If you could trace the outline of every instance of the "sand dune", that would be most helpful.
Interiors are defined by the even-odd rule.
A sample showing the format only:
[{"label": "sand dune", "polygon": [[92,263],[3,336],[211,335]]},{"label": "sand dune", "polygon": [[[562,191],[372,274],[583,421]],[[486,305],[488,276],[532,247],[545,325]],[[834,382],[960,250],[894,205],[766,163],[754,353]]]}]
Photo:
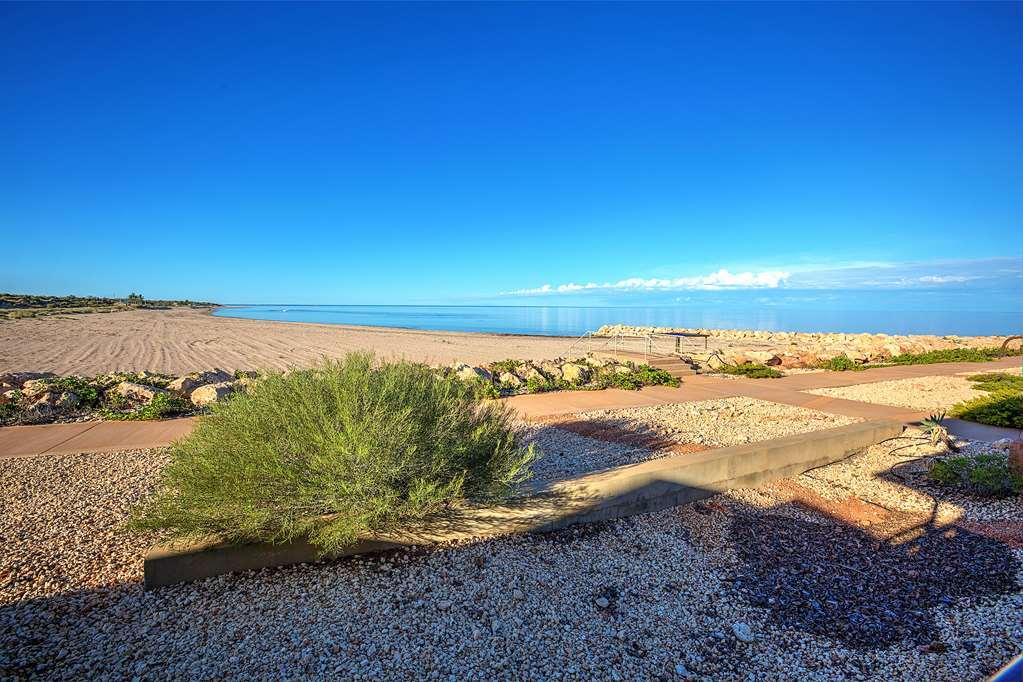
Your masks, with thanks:
[{"label": "sand dune", "polygon": [[213,367],[228,369],[286,368],[313,364],[323,357],[335,357],[352,350],[371,350],[384,357],[400,357],[433,363],[467,362],[482,363],[511,357],[541,359],[564,356],[574,339],[559,337],[502,336],[498,335],[261,321],[214,317],[201,310],[135,311],[116,313],[57,316],[0,322],[0,371],[42,371],[89,374],[117,370],[147,370],[177,374]]}]

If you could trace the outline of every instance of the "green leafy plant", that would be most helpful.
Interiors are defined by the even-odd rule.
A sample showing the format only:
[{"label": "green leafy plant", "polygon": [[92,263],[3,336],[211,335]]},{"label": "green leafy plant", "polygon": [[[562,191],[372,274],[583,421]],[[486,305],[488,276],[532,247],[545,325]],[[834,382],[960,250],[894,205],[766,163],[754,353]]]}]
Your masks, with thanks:
[{"label": "green leafy plant", "polygon": [[54,393],[72,392],[77,395],[80,407],[94,407],[99,403],[100,397],[97,387],[89,380],[80,376],[71,375],[44,380],[47,390]]},{"label": "green leafy plant", "polygon": [[858,363],[847,356],[843,354],[826,360],[819,361],[816,365],[817,368],[833,371],[863,371],[869,367],[863,364]]},{"label": "green leafy plant", "polygon": [[917,353],[906,353],[894,356],[884,364],[903,365],[930,364],[952,362],[984,362],[1008,356],[1015,356],[1021,354],[1019,349],[1008,349],[1004,351],[999,348],[954,348]]},{"label": "green leafy plant", "polygon": [[956,404],[951,409],[951,416],[987,425],[1023,429],[1023,393],[1005,389],[995,391],[986,396],[982,396]]},{"label": "green leafy plant", "polygon": [[4,422],[13,421],[22,410],[21,400],[23,395],[19,389],[13,389],[11,397],[6,397],[0,396],[0,422]]},{"label": "green leafy plant", "polygon": [[781,372],[773,368],[762,364],[748,362],[738,365],[724,365],[714,371],[726,374],[758,379],[763,378],[779,378],[783,376]]},{"label": "green leafy plant", "polygon": [[985,373],[973,375],[968,377],[971,382],[975,382],[974,388],[987,392],[1014,391],[1023,392],[1023,376],[995,372],[993,373]]},{"label": "green leafy plant", "polygon": [[552,381],[544,377],[534,375],[529,378],[526,383],[526,391],[529,393],[540,393],[555,390],[556,386]]},{"label": "green leafy plant", "polygon": [[1023,478],[1010,470],[1006,454],[986,453],[971,457],[961,456],[935,460],[929,468],[929,478],[942,485],[957,487],[973,494],[985,496],[1005,496],[1019,494],[1023,489]]},{"label": "green leafy plant", "polygon": [[491,364],[489,369],[492,373],[497,374],[505,372],[513,373],[522,364],[520,360],[507,359],[506,360],[498,361]]},{"label": "green leafy plant", "polygon": [[174,536],[218,535],[232,542],[264,541],[278,543],[307,537],[328,555],[366,535],[385,531],[443,508],[447,504],[461,499],[482,500],[505,498],[529,475],[535,449],[520,446],[510,411],[499,401],[478,401],[472,388],[462,381],[443,377],[425,365],[406,362],[377,364],[371,354],[355,353],[315,369],[269,375],[249,390],[214,408],[190,436],[172,446],[163,489],[136,516],[131,526],[137,529],[164,529]]},{"label": "green leafy plant", "polygon": [[112,400],[110,406],[101,410],[102,417],[109,420],[131,421],[154,420],[191,411],[195,408],[190,402],[181,398],[162,393],[155,395],[150,402],[129,411],[119,411],[118,406],[122,409],[127,406],[127,401],[118,396]]}]

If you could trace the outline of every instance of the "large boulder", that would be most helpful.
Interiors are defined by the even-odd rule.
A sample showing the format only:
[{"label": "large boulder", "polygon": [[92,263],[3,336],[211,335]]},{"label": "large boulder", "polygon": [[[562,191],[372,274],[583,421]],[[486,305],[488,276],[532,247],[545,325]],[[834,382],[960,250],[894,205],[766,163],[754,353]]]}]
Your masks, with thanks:
[{"label": "large boulder", "polygon": [[232,394],[236,389],[235,382],[231,381],[225,381],[212,384],[207,384],[199,387],[190,394],[190,399],[193,404],[200,407],[206,406],[220,401]]},{"label": "large boulder", "polygon": [[192,373],[178,378],[168,384],[168,390],[182,397],[188,398],[198,388],[206,385],[232,381],[234,377],[225,371],[218,369],[209,371]]},{"label": "large boulder", "polygon": [[503,385],[515,388],[521,387],[525,382],[515,374],[510,372],[501,372],[498,376],[499,383]]},{"label": "large boulder", "polygon": [[782,361],[780,357],[771,351],[762,351],[751,350],[745,351],[744,355],[752,362],[770,366],[780,365]]},{"label": "large boulder", "polygon": [[163,394],[168,394],[167,390],[160,388],[126,381],[118,384],[113,390],[114,394],[126,399],[143,403],[149,403],[156,395]]},{"label": "large boulder", "polygon": [[562,379],[563,375],[561,367],[556,362],[548,360],[540,362],[539,369],[544,376],[551,380],[557,380]]},{"label": "large boulder", "polygon": [[62,410],[72,410],[78,407],[81,401],[77,393],[70,391],[67,391],[60,393],[55,402],[56,407]]},{"label": "large boulder", "polygon": [[571,383],[578,384],[584,384],[589,381],[592,375],[592,370],[588,366],[575,363],[565,363],[562,367],[563,379]]},{"label": "large boulder", "polygon": [[474,381],[478,379],[488,382],[492,381],[490,372],[483,368],[471,366],[465,363],[456,365],[453,369],[455,376],[465,381]]},{"label": "large boulder", "polygon": [[33,379],[23,382],[21,389],[24,394],[29,397],[39,396],[47,392],[51,389],[52,381],[46,378],[41,378],[39,379]]},{"label": "large boulder", "polygon": [[530,362],[524,362],[517,367],[514,374],[524,381],[528,381],[531,379],[536,379],[542,381],[546,381],[546,378],[540,370]]}]

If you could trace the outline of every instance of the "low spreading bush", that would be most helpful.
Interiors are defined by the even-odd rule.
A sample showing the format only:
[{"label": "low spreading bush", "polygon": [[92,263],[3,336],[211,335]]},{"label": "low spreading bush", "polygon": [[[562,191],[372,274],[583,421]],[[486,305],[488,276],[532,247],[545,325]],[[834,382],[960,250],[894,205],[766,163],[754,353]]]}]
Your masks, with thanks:
[{"label": "low spreading bush", "polygon": [[1009,391],[1014,391],[1023,392],[1023,376],[997,372],[995,373],[985,373],[973,375],[968,377],[970,381],[975,382],[974,388],[988,392]]},{"label": "low spreading bush", "polygon": [[490,365],[490,371],[495,374],[506,373],[514,373],[517,368],[522,364],[521,361],[512,359],[507,359],[505,360],[495,362]]},{"label": "low spreading bush", "polygon": [[361,535],[378,532],[438,510],[455,499],[502,499],[529,475],[534,449],[521,447],[508,410],[498,401],[478,401],[473,388],[458,379],[442,377],[425,365],[404,362],[376,365],[371,355],[353,354],[311,370],[269,375],[251,389],[214,408],[190,436],[171,447],[171,461],[164,473],[164,488],[138,514],[131,525],[138,529],[165,529],[175,536],[219,535],[233,542],[264,541],[277,543],[307,537],[328,555],[355,541]]},{"label": "low spreading bush", "polygon": [[781,372],[771,367],[761,364],[748,362],[738,365],[724,365],[715,371],[722,373],[731,375],[744,376],[748,378],[779,378],[783,376]]},{"label": "low spreading bush", "polygon": [[885,362],[885,364],[902,365],[930,364],[952,362],[984,362],[994,360],[1002,357],[1020,355],[1019,349],[1004,351],[1000,348],[954,348],[952,349],[937,350],[920,353],[906,353],[894,356]]},{"label": "low spreading bush", "polygon": [[957,487],[973,494],[988,496],[1004,496],[1018,494],[1023,491],[1023,478],[1010,470],[1007,455],[995,453],[986,453],[971,457],[961,456],[937,460],[932,463],[929,470],[929,477],[939,484]]},{"label": "low spreading bush", "polygon": [[128,405],[126,400],[117,401],[113,397],[108,401],[110,405],[101,410],[101,415],[104,419],[128,421],[155,420],[192,411],[194,407],[191,402],[179,397],[163,394],[156,394],[150,402],[126,411],[122,409]]},{"label": "low spreading bush", "polygon": [[83,407],[95,407],[99,402],[100,396],[96,386],[91,384],[86,378],[74,375],[70,375],[64,377],[45,379],[46,390],[53,393],[73,392],[78,396],[79,404]]},{"label": "low spreading bush", "polygon": [[951,416],[987,425],[1023,429],[1023,392],[1002,389],[955,405],[950,410]]},{"label": "low spreading bush", "polygon": [[677,387],[681,384],[680,380],[664,370],[645,365],[640,365],[630,372],[621,372],[612,367],[606,367],[600,368],[592,382],[592,388],[596,389],[617,388],[625,390],[638,390],[645,386],[662,385]]},{"label": "low spreading bush", "polygon": [[822,360],[817,363],[816,367],[822,369],[833,371],[861,371],[868,368],[867,366],[856,362],[844,354],[833,357],[827,360]]}]

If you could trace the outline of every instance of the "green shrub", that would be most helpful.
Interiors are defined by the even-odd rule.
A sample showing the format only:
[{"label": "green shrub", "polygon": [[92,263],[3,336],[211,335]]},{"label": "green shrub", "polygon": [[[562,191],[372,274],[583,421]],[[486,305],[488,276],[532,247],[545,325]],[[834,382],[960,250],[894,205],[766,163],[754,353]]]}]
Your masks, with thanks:
[{"label": "green shrub", "polygon": [[969,381],[976,382],[974,388],[989,392],[1010,391],[1023,392],[1023,376],[1003,373],[984,373],[973,375],[968,377]]},{"label": "green shrub", "polygon": [[929,475],[932,480],[943,485],[957,487],[977,495],[990,496],[1006,496],[1020,493],[1023,489],[1023,477],[1013,473],[1009,468],[1007,456],[1003,454],[985,453],[973,457],[963,456],[953,457],[934,461],[929,470]]},{"label": "green shrub", "polygon": [[639,365],[633,374],[645,385],[664,385],[673,387],[677,387],[681,384],[680,380],[664,370],[652,367],[648,365]]},{"label": "green shrub", "polygon": [[472,388],[460,380],[442,377],[425,365],[403,362],[375,366],[372,355],[357,353],[314,369],[270,375],[249,390],[214,408],[190,436],[171,447],[171,462],[165,471],[164,488],[132,522],[136,529],[167,529],[175,536],[220,535],[233,542],[263,541],[279,543],[307,537],[325,553],[334,553],[364,534],[378,532],[441,509],[448,502],[460,499],[499,499],[509,495],[516,485],[527,478],[535,450],[519,446],[509,411],[498,401],[479,402]]},{"label": "green shrub", "polygon": [[1012,428],[1023,429],[1023,393],[1004,389],[957,404],[952,407],[950,412],[951,416],[983,424]]},{"label": "green shrub", "polygon": [[556,386],[553,382],[546,378],[534,375],[529,378],[526,383],[526,389],[527,393],[540,393],[555,390]]},{"label": "green shrub", "polygon": [[469,387],[477,399],[482,400],[488,399],[492,400],[501,398],[501,394],[498,388],[491,382],[478,377],[476,379],[465,382]]},{"label": "green shrub", "polygon": [[743,376],[750,378],[779,378],[783,376],[781,372],[773,368],[762,364],[748,362],[738,365],[724,365],[715,371],[721,373],[732,375]]},{"label": "green shrub", "polygon": [[13,390],[14,395],[7,399],[0,397],[0,422],[5,422],[14,419],[22,410],[21,402],[22,394],[18,388]]},{"label": "green shrub", "polygon": [[907,353],[894,356],[884,364],[905,365],[930,364],[952,362],[986,362],[1002,357],[1020,355],[1020,350],[1009,350],[1003,351],[999,348],[986,348],[982,349],[970,348],[955,348],[949,349],[930,351],[922,353]]},{"label": "green shrub", "polygon": [[72,392],[78,396],[80,407],[95,407],[99,402],[99,392],[96,386],[86,378],[74,375],[44,380],[48,390],[55,393]]},{"label": "green shrub", "polygon": [[816,365],[817,368],[833,371],[862,371],[868,368],[867,366],[856,362],[844,354],[820,361]]},{"label": "green shrub", "polygon": [[491,364],[490,371],[495,374],[506,372],[513,373],[520,366],[521,362],[513,359],[505,359],[507,360],[498,361]]},{"label": "green shrub", "polygon": [[129,411],[120,411],[127,407],[127,402],[119,396],[110,396],[109,406],[100,411],[102,418],[110,420],[154,420],[191,411],[195,408],[192,403],[182,398],[165,394],[156,394],[150,402]]}]

